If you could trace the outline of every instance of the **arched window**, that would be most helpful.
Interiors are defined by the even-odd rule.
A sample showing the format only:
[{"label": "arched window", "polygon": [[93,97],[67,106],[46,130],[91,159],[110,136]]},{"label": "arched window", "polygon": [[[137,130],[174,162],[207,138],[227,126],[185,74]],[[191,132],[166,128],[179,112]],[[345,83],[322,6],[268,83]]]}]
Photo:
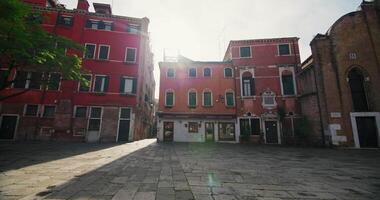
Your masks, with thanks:
[{"label": "arched window", "polygon": [[224,71],[224,77],[227,78],[232,78],[233,77],[233,73],[232,68],[225,68]]},{"label": "arched window", "polygon": [[282,71],[281,76],[282,89],[283,95],[295,95],[294,79],[292,71],[287,70],[283,70],[285,71]]},{"label": "arched window", "polygon": [[189,90],[188,95],[188,106],[191,107],[196,107],[197,105],[197,94],[196,90]]},{"label": "arched window", "polygon": [[175,76],[175,72],[173,68],[168,68],[167,73],[167,77],[170,78],[174,78]]},{"label": "arched window", "polygon": [[242,84],[241,82],[242,90],[242,96],[254,96],[255,94],[255,81],[251,73],[247,71],[242,74]]},{"label": "arched window", "polygon": [[211,77],[211,69],[209,68],[204,68],[203,72],[203,76],[206,77]]},{"label": "arched window", "polygon": [[353,104],[354,111],[367,111],[369,110],[368,105],[367,98],[364,86],[364,77],[362,73],[359,69],[355,68],[352,68],[348,74],[349,84],[351,91],[352,100]]},{"label": "arched window", "polygon": [[207,89],[203,91],[203,106],[207,107],[211,107],[212,105],[213,100],[212,99],[212,94],[211,90],[209,90]]},{"label": "arched window", "polygon": [[165,106],[169,107],[173,107],[175,102],[175,95],[173,90],[170,89],[166,91],[165,94]]}]

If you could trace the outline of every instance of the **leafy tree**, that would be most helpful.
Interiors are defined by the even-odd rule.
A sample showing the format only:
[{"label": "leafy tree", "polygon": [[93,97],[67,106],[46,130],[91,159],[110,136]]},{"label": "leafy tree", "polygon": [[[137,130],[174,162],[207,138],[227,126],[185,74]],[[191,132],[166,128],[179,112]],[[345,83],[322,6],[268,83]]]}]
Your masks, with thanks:
[{"label": "leafy tree", "polygon": [[[12,84],[15,80],[10,80],[9,75],[16,70],[27,70],[31,69],[42,73],[57,72],[61,73],[64,79],[73,80],[78,80],[85,85],[89,83],[81,74],[81,64],[82,60],[76,54],[80,54],[84,51],[83,47],[69,39],[46,32],[41,25],[43,19],[41,14],[36,12],[29,6],[18,0],[2,0],[0,3],[0,67],[7,69],[0,74],[0,92]],[[28,91],[28,88],[23,91],[14,93],[9,96],[0,96],[0,101],[24,93]],[[42,88],[44,91],[47,85],[51,84],[47,78],[41,78]],[[75,54],[66,54],[67,49],[72,50]]]}]

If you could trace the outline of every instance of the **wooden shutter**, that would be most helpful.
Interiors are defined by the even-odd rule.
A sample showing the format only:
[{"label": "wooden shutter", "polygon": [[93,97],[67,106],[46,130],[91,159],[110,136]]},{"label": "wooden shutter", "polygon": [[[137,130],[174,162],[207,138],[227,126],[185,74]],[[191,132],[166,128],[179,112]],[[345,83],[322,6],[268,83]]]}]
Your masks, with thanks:
[{"label": "wooden shutter", "polygon": [[120,88],[119,89],[120,93],[125,93],[125,79],[126,78],[122,77],[120,79]]},{"label": "wooden shutter", "polygon": [[132,92],[134,94],[136,94],[137,90],[137,79],[135,78],[133,79]]}]

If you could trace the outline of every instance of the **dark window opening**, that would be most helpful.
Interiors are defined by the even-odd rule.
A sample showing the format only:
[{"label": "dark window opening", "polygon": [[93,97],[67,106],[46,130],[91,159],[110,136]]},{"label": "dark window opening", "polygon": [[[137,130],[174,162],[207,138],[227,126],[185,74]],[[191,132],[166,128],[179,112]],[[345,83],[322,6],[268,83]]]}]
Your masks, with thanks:
[{"label": "dark window opening", "polygon": [[361,72],[357,69],[353,69],[348,73],[349,82],[353,104],[354,111],[369,111],[368,105],[367,98],[364,86],[364,78]]},{"label": "dark window opening", "polygon": [[243,58],[247,58],[251,57],[251,47],[240,47],[240,57]]},{"label": "dark window opening", "polygon": [[295,94],[293,78],[293,75],[282,75],[282,79],[283,93],[285,95],[293,95]]},{"label": "dark window opening", "polygon": [[279,55],[290,55],[290,49],[288,44],[282,44],[278,46],[279,50]]}]

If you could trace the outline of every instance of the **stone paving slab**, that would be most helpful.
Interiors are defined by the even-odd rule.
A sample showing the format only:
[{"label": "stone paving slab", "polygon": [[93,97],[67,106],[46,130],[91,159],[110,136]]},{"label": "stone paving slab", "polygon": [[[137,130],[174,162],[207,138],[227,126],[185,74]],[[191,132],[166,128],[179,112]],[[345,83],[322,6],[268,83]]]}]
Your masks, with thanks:
[{"label": "stone paving slab", "polygon": [[282,147],[278,146],[260,146],[232,144],[180,143],[171,144],[165,143],[158,143],[153,139],[148,139],[131,143],[121,144],[92,144],[46,143],[41,142],[29,143],[0,143],[0,199],[22,199],[26,200],[47,199],[98,200],[106,199],[121,200],[274,200],[289,199],[324,200],[340,199],[344,200],[369,199],[378,199],[380,195],[380,150],[344,150]]}]

